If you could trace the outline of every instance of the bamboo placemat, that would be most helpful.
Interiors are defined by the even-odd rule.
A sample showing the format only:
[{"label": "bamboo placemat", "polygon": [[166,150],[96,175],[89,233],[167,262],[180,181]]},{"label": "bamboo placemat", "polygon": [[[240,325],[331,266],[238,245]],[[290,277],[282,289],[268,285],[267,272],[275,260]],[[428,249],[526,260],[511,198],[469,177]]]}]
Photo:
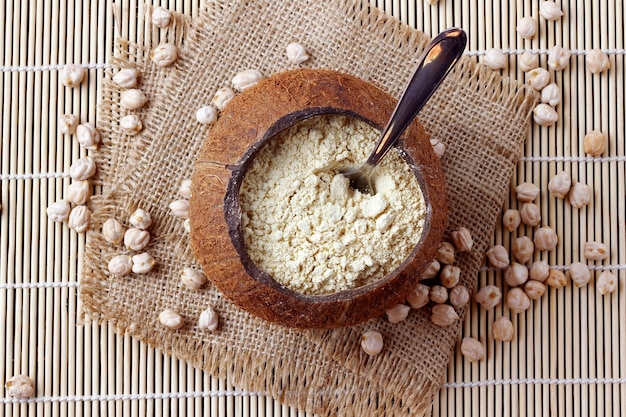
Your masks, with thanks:
[{"label": "bamboo placemat", "polygon": [[[58,134],[57,117],[63,113],[78,114],[82,121],[96,122],[103,70],[112,55],[114,38],[120,36],[133,41],[160,34],[144,20],[147,5],[141,0],[66,1],[6,1],[0,9],[5,28],[0,34],[2,57],[1,179],[0,256],[0,354],[0,383],[20,372],[35,378],[38,395],[28,403],[15,403],[11,398],[1,398],[0,415],[177,415],[272,416],[306,415],[256,393],[243,392],[131,338],[114,333],[111,326],[79,323],[80,302],[77,293],[85,237],[47,220],[45,207],[63,196],[70,164],[87,153],[73,140]],[[538,18],[539,1],[442,0],[433,6],[423,1],[374,1],[370,3],[431,36],[450,26],[461,26],[469,32],[468,52],[478,58],[489,48],[506,49],[509,63],[502,73],[522,80],[524,75],[516,66],[517,54],[528,48],[540,53],[541,66],[546,67],[546,51],[557,44],[575,51],[566,70],[551,74],[564,93],[556,126],[545,128],[534,125],[511,185],[530,180],[542,190],[538,200],[544,224],[554,227],[560,238],[559,246],[545,258],[552,266],[565,269],[570,263],[582,259],[582,242],[600,240],[609,246],[612,254],[599,269],[612,269],[619,277],[618,291],[606,297],[596,294],[595,287],[551,289],[524,314],[511,316],[517,332],[513,343],[493,342],[490,325],[498,316],[511,314],[502,305],[488,313],[474,307],[465,319],[463,334],[476,337],[486,343],[487,359],[472,366],[458,354],[450,362],[447,383],[433,405],[433,415],[499,416],[518,415],[626,415],[626,345],[626,297],[623,283],[626,264],[626,235],[624,89],[624,7],[619,0],[558,2],[565,15],[554,23]],[[587,183],[595,191],[590,206],[577,210],[548,194],[547,181],[560,170],[570,171],[574,180]],[[606,157],[588,159],[582,150],[582,137],[593,128],[605,132],[610,140]],[[58,63],[92,64],[87,80],[76,90],[62,86]],[[610,50],[611,70],[595,76],[585,69],[585,52],[595,47]],[[518,19],[532,15],[539,23],[538,37],[525,42],[515,33]],[[193,17],[206,6],[201,0],[160,2],[165,7]],[[511,234],[498,227],[493,242],[509,248],[514,237],[532,234],[524,227]],[[478,275],[479,285],[502,284],[501,273],[486,269]],[[505,208],[517,206],[513,193]]]}]

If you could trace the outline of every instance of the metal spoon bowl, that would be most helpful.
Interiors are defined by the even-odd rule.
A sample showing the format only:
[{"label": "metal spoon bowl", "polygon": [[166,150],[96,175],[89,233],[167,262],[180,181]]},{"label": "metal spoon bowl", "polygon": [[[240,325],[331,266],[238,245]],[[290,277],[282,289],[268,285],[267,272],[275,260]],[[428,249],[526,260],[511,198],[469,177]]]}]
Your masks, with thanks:
[{"label": "metal spoon bowl", "polygon": [[342,171],[345,176],[349,179],[352,187],[364,193],[375,193],[372,176],[375,167],[397,141],[460,58],[466,46],[467,40],[466,32],[459,28],[452,28],[442,32],[429,43],[420,57],[418,64],[397,105],[375,148],[366,161],[360,166]]}]

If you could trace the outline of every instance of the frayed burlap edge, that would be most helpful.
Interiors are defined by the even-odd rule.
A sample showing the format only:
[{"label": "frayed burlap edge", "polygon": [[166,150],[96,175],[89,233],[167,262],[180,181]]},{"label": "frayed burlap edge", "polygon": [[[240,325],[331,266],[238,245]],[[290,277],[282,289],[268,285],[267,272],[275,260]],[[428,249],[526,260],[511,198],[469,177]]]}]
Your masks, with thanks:
[{"label": "frayed burlap edge", "polygon": [[[250,16],[271,14],[264,1],[215,2],[214,12],[191,23],[188,37],[180,36],[181,58],[173,68],[155,68],[147,58],[151,44],[140,46],[121,41],[116,66],[139,65],[151,103],[141,114],[147,129],[131,141],[117,128],[119,90],[106,78],[101,126],[108,139],[97,156],[104,193],[93,201],[95,229],[88,234],[85,275],[80,287],[87,317],[112,322],[120,332],[127,333],[250,391],[266,392],[284,403],[324,415],[422,415],[429,411],[433,396],[439,388],[462,322],[445,330],[430,325],[429,309],[412,313],[407,321],[395,326],[378,319],[361,326],[330,331],[303,332],[274,327],[237,310],[212,287],[194,295],[176,286],[178,271],[193,261],[181,223],[170,217],[166,204],[176,197],[175,189],[180,180],[191,172],[193,157],[207,131],[194,123],[192,110],[198,107],[239,69],[258,68],[267,74],[290,68],[276,47],[286,45],[281,33],[274,45],[263,44],[253,29],[240,27]],[[462,283],[471,289],[508,186],[510,176],[521,151],[535,96],[523,86],[464,59],[419,117],[431,135],[448,145],[444,161],[451,202],[451,227],[468,226],[475,237],[475,249],[458,260],[463,269]],[[304,26],[297,38],[311,48],[314,57],[308,65],[351,72],[398,96],[427,37],[363,3],[327,0],[316,2],[289,2],[280,13],[302,20]],[[171,257],[160,261],[157,271],[144,277],[119,280],[106,276],[106,261],[121,248],[110,248],[99,234],[99,225],[111,215],[123,220],[137,207],[147,208],[155,217],[151,250]],[[207,303],[214,306],[225,317],[217,335],[205,335],[190,324],[177,333],[164,330],[155,322],[159,307],[176,305],[190,322]],[[362,354],[358,346],[361,330],[373,327],[385,333],[385,352],[374,359]],[[329,15],[336,19],[320,41],[306,36],[308,20],[316,20],[311,27],[328,25]],[[480,147],[480,170],[492,175],[486,180],[483,175],[468,177],[469,156],[475,157]],[[166,146],[180,167],[157,167]],[[224,68],[214,62],[204,49],[230,59],[232,68]],[[178,175],[163,181],[152,173],[170,170]],[[238,27],[241,38],[229,41],[228,32]],[[218,42],[235,42],[239,47],[220,48]],[[474,215],[477,206],[485,213],[478,223]],[[345,36],[357,33],[364,36],[356,40]],[[457,126],[465,121],[475,121],[474,125]]]}]

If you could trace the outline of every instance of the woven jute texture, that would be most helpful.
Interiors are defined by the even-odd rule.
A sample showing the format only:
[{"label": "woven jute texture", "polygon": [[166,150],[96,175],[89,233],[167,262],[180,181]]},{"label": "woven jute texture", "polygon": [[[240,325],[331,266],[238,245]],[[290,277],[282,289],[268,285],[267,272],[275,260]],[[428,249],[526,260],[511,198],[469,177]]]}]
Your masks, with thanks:
[{"label": "woven jute texture", "polygon": [[[164,38],[181,46],[180,57],[172,67],[160,68],[149,62],[149,51],[156,45],[118,41],[114,69],[107,73],[98,126],[104,141],[95,156],[99,169],[96,179],[103,193],[92,200],[93,230],[88,233],[84,274],[80,289],[86,319],[112,322],[119,332],[128,334],[247,390],[265,392],[287,404],[323,415],[383,416],[428,414],[434,394],[441,385],[463,321],[444,329],[430,323],[430,306],[411,313],[406,321],[391,325],[383,317],[355,327],[324,331],[291,330],[268,324],[231,305],[211,284],[196,292],[180,285],[180,270],[196,266],[182,221],[171,216],[168,204],[176,199],[180,181],[191,176],[195,157],[210,128],[195,121],[195,110],[209,103],[217,89],[228,84],[239,70],[254,68],[267,75],[294,68],[285,58],[284,47],[295,40],[306,46],[313,58],[301,66],[335,69],[361,77],[398,97],[429,38],[370,7],[366,1],[316,0],[307,1],[235,0],[213,3],[208,11],[192,21],[179,16]],[[474,237],[474,249],[457,257],[462,270],[461,283],[472,290],[515,166],[520,156],[536,94],[514,80],[509,80],[464,58],[418,117],[432,137],[444,142],[447,148],[443,162],[449,193],[450,229],[466,226]],[[102,223],[112,216],[127,226],[130,214],[139,207],[149,211],[153,218],[149,251],[159,262],[151,273],[120,278],[108,275],[107,262],[115,255],[126,252],[122,245],[107,244],[100,233]],[[128,112],[119,106],[120,89],[110,82],[118,67],[135,67],[142,73],[140,87],[150,98],[148,106],[138,112],[145,126],[141,133],[131,138],[119,129],[119,118]],[[383,332],[386,346],[381,354],[371,358],[360,350],[360,336],[367,328]],[[198,314],[210,305],[220,314],[220,328],[211,334],[196,327]],[[171,331],[158,324],[158,313],[168,307],[182,314],[188,323],[180,330]]]}]

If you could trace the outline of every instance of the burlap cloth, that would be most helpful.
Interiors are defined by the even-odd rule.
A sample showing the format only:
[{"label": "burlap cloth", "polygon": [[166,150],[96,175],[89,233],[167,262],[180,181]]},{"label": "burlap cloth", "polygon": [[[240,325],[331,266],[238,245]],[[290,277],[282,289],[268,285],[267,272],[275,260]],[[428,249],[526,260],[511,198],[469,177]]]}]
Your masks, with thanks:
[{"label": "burlap cloth", "polygon": [[[127,137],[117,123],[126,112],[119,105],[120,90],[110,80],[117,69],[107,72],[98,126],[104,141],[95,156],[99,170],[95,181],[103,187],[102,195],[92,198],[93,230],[88,233],[84,274],[80,290],[86,318],[112,322],[120,332],[126,333],[247,390],[265,392],[284,403],[321,415],[385,416],[392,415],[422,415],[430,412],[433,396],[440,387],[463,321],[446,329],[431,325],[429,307],[413,312],[401,324],[389,324],[383,317],[356,327],[325,331],[297,331],[270,325],[233,306],[209,285],[200,291],[191,291],[180,285],[180,270],[195,263],[182,222],[171,216],[167,205],[176,198],[180,181],[191,176],[194,159],[210,128],[195,121],[195,110],[209,102],[217,88],[228,85],[235,72],[252,67],[267,75],[295,67],[285,59],[284,47],[295,40],[309,49],[313,58],[302,66],[329,68],[357,75],[398,97],[428,37],[369,6],[367,0],[317,0],[313,1],[235,0],[213,3],[209,10],[193,21],[179,15],[164,37],[181,46],[180,58],[172,67],[158,68],[149,61],[150,40],[141,46],[118,40],[114,65],[138,68],[142,75],[140,88],[151,98],[148,106],[137,113],[142,117],[145,128],[137,137]],[[516,163],[520,155],[536,95],[514,80],[509,80],[464,58],[418,117],[428,132],[448,146],[443,161],[449,191],[450,229],[465,225],[472,233],[475,243],[472,252],[458,257],[462,272],[461,283],[472,290]],[[101,224],[111,216],[126,224],[129,214],[141,206],[153,215],[152,241],[148,249],[159,265],[148,275],[119,278],[108,276],[107,262],[124,248],[106,243],[100,234]],[[366,329],[378,329],[385,337],[385,349],[379,356],[369,357],[360,350],[360,334]],[[158,323],[157,314],[167,307],[179,311],[189,322],[182,330],[169,331]],[[220,329],[212,333],[199,330],[195,325],[199,313],[210,305],[220,313]]]}]

